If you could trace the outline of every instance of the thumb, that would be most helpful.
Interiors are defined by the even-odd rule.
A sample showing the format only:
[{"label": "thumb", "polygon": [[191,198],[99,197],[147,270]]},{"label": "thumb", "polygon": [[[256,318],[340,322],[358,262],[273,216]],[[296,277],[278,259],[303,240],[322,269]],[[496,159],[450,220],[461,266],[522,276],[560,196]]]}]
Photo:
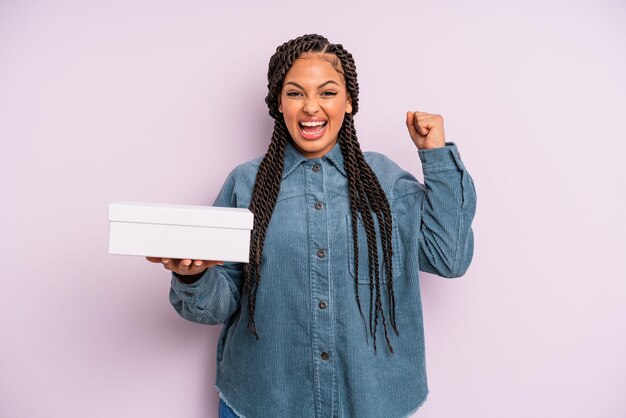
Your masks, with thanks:
[{"label": "thumb", "polygon": [[411,137],[413,138],[417,135],[419,135],[415,125],[415,116],[414,112],[410,111],[409,110],[406,114],[406,122],[407,128]]}]

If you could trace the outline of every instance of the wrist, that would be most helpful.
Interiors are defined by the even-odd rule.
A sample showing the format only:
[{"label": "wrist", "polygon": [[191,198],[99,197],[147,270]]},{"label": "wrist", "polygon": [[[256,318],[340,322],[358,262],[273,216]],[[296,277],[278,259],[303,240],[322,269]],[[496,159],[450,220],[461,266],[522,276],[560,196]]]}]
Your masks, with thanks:
[{"label": "wrist", "polygon": [[418,145],[416,144],[418,150],[423,150],[441,148],[446,146],[446,141],[444,140],[440,140],[436,141],[430,141],[426,142],[426,141]]},{"label": "wrist", "polygon": [[173,272],[173,275],[181,282],[185,284],[193,284],[199,280],[204,274],[207,271],[205,270],[201,272],[196,274],[190,275],[182,275],[175,272]]}]

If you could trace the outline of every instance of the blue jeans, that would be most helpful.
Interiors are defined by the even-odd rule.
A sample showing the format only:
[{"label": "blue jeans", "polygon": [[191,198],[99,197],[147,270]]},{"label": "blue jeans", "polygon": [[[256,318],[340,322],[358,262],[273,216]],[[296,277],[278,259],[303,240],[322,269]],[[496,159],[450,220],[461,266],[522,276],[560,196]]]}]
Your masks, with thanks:
[{"label": "blue jeans", "polygon": [[219,405],[219,418],[238,418],[237,416],[229,406],[220,398]]}]

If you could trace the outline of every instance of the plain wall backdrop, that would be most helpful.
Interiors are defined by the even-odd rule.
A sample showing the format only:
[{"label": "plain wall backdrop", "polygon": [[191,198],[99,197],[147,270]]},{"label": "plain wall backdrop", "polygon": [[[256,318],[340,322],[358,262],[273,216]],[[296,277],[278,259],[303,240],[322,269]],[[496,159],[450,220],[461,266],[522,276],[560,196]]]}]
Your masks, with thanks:
[{"label": "plain wall backdrop", "polygon": [[354,2],[99,0],[0,1],[0,252],[2,259],[0,306],[0,416],[4,418],[163,417],[216,417],[217,396],[213,388],[215,351],[219,328],[196,325],[179,318],[168,302],[169,273],[139,258],[107,255],[108,203],[119,200],[210,205],[227,174],[236,165],[264,153],[273,126],[264,103],[268,59],[279,44],[302,33],[320,32],[355,55],[361,89],[361,109],[355,120],[363,149],[383,152],[421,179],[421,166],[404,124],[405,110],[415,109],[444,114],[447,138],[456,142],[478,188],[479,204],[475,222],[476,248],[473,265],[462,280],[446,280],[425,273],[422,277],[430,397],[414,418],[626,417],[625,203],[626,5],[623,1],[460,1]]}]

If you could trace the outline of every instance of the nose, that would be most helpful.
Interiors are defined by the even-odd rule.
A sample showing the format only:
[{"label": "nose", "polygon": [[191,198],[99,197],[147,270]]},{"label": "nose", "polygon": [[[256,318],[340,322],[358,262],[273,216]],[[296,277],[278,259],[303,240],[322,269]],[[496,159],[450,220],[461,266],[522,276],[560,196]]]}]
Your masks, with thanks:
[{"label": "nose", "polygon": [[314,114],[318,112],[319,110],[319,104],[316,98],[310,97],[309,97],[305,99],[305,100],[303,108],[303,111],[308,114]]}]

